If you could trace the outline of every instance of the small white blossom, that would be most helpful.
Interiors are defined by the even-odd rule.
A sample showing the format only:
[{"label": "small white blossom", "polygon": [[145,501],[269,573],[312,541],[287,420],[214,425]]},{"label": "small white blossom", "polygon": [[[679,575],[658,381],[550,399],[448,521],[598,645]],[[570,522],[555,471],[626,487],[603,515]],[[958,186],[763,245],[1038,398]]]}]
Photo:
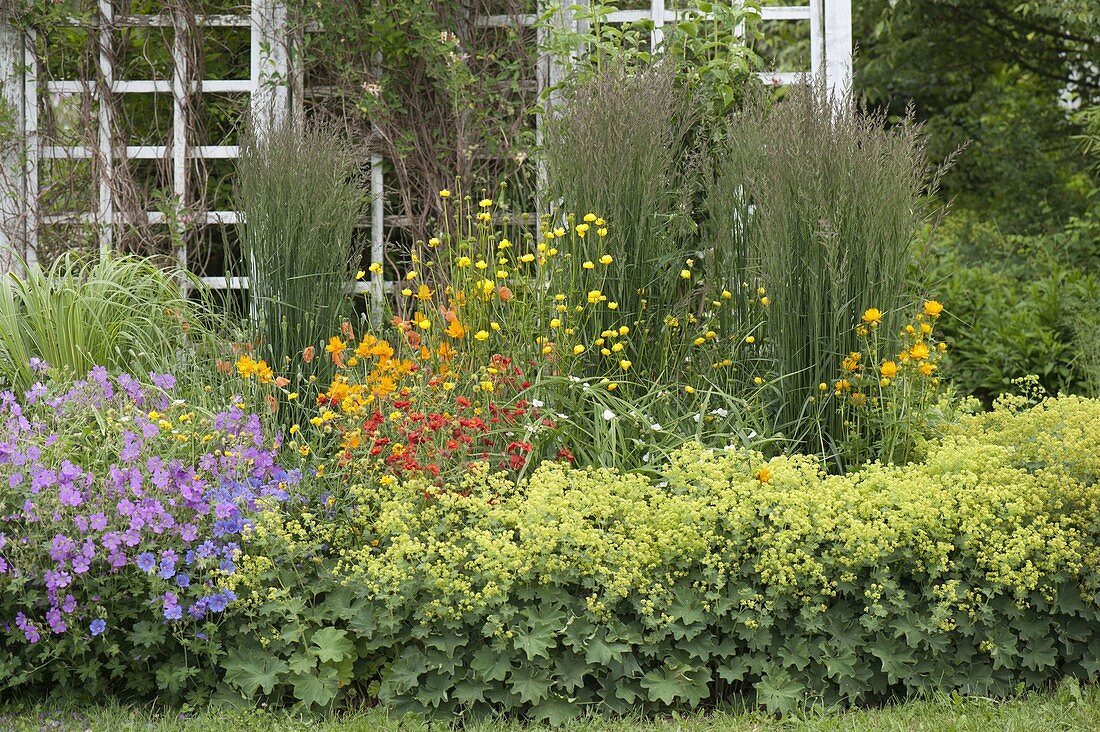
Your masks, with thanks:
[{"label": "small white blossom", "polygon": [[602,414],[603,420],[610,421],[614,419],[616,415],[613,411],[609,409],[605,409]]}]

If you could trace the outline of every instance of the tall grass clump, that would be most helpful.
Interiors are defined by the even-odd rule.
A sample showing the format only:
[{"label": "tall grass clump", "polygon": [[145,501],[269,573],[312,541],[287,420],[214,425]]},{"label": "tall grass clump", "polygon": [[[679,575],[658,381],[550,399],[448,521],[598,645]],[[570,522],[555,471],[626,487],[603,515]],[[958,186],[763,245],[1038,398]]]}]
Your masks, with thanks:
[{"label": "tall grass clump", "polygon": [[831,390],[837,363],[856,349],[861,313],[872,306],[884,312],[884,324],[893,332],[915,304],[916,294],[907,273],[913,261],[915,236],[932,213],[925,150],[919,128],[910,121],[887,129],[883,116],[862,112],[849,97],[832,97],[820,79],[792,86],[779,102],[761,93],[749,94],[742,111],[730,119],[725,136],[709,156],[714,171],[707,177],[710,223],[715,243],[731,252],[715,258],[736,265],[736,257],[745,258],[749,288],[765,288],[770,300],[767,350],[781,379],[775,390],[775,424],[789,425],[793,448],[823,455],[835,455],[843,430],[841,412],[825,405],[821,383]]},{"label": "tall grass clump", "polygon": [[[605,239],[593,236],[582,239],[582,246],[572,253],[572,264],[580,275],[582,263],[608,253],[616,260],[605,278],[603,292],[626,312],[639,312],[644,299],[650,312],[660,310],[660,301],[684,294],[666,281],[673,268],[678,272],[686,255],[685,240],[677,226],[686,220],[678,181],[682,172],[684,138],[691,126],[682,91],[677,87],[674,64],[659,63],[632,70],[621,64],[609,64],[570,92],[558,116],[547,123],[545,146],[548,190],[551,202],[559,202],[571,212],[594,212],[606,220],[613,234]],[[569,229],[583,222],[558,221]]]},{"label": "tall grass clump", "polygon": [[134,373],[171,370],[184,371],[187,364],[202,354],[210,355],[217,349],[205,348],[217,340],[214,313],[203,301],[186,299],[179,285],[186,273],[159,267],[153,260],[129,256],[112,256],[85,258],[66,254],[46,270],[38,265],[25,265],[21,275],[10,273],[0,279],[0,378],[19,390],[27,389],[38,378],[34,368],[44,369],[43,362],[72,377],[87,374],[94,365]]},{"label": "tall grass clump", "polygon": [[358,175],[358,161],[350,146],[333,131],[320,126],[285,124],[247,137],[237,171],[236,192],[244,220],[241,230],[243,266],[250,279],[250,320],[259,355],[278,370],[287,367],[293,356],[322,341],[337,330],[348,302],[346,287],[351,280],[350,267],[353,229],[364,212],[365,196]]}]

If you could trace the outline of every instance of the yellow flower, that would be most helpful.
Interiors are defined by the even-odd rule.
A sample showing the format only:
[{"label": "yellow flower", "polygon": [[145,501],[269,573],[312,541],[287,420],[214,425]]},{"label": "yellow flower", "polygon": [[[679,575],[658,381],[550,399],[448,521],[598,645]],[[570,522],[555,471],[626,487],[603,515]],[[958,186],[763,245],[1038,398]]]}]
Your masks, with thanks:
[{"label": "yellow flower", "polygon": [[755,478],[762,483],[768,483],[771,478],[771,472],[768,467],[764,466],[757,470],[754,475]]},{"label": "yellow flower", "polygon": [[682,269],[680,273],[680,277],[684,279],[690,279],[691,275],[691,274],[690,270],[686,269]]},{"label": "yellow flower", "polygon": [[925,322],[920,324],[920,329],[923,335],[931,335],[933,328],[930,323]]},{"label": "yellow flower", "polygon": [[428,244],[432,248],[440,246],[441,242],[439,238],[434,237],[429,239]]},{"label": "yellow flower", "polygon": [[728,290],[722,290],[721,295],[722,299],[724,299],[728,300],[732,298],[732,293]]},{"label": "yellow flower", "polygon": [[338,356],[344,352],[347,347],[347,343],[338,336],[332,336],[326,346],[325,350],[329,353],[335,356]]},{"label": "yellow flower", "polygon": [[876,326],[881,324],[883,316],[882,312],[876,308],[869,308],[862,314],[862,321],[872,326]]},{"label": "yellow flower", "polygon": [[927,377],[932,375],[936,368],[936,365],[926,362],[922,362],[918,367],[918,372],[923,376]]},{"label": "yellow flower", "polygon": [[439,193],[440,197],[445,198],[446,198],[450,197],[451,193],[448,189],[442,189]]},{"label": "yellow flower", "polygon": [[923,360],[929,357],[930,351],[927,345],[924,342],[913,345],[909,350],[909,356],[915,360]]},{"label": "yellow flower", "polygon": [[604,265],[610,265],[613,261],[613,257],[607,254],[603,254],[599,259],[600,263]]},{"label": "yellow flower", "polygon": [[475,264],[475,267],[480,270],[485,270],[488,266],[487,262],[479,259]]},{"label": "yellow flower", "polygon": [[414,270],[408,272],[405,276],[405,281],[411,281],[416,279],[418,275],[418,272]]},{"label": "yellow flower", "polygon": [[586,224],[580,224],[575,227],[575,231],[578,237],[583,238],[586,234],[590,227]]},{"label": "yellow flower", "polygon": [[431,290],[427,285],[422,283],[419,287],[416,296],[420,301],[430,301],[433,294]]},{"label": "yellow flower", "polygon": [[299,393],[297,392],[292,392],[287,396],[288,400],[297,400],[299,397]]},{"label": "yellow flower", "polygon": [[595,222],[597,218],[594,213],[587,213],[583,218],[584,222],[590,223]]},{"label": "yellow flower", "polygon": [[606,227],[602,227],[598,229],[597,230],[597,235],[602,238],[602,237],[606,237],[608,233],[608,229]]},{"label": "yellow flower", "polygon": [[373,262],[368,268],[371,273],[376,274],[382,274],[383,268],[382,264],[379,262]]},{"label": "yellow flower", "polygon": [[491,213],[487,212],[478,212],[477,217],[478,221],[487,222],[491,221]]},{"label": "yellow flower", "polygon": [[623,325],[618,330],[618,335],[623,336],[629,334],[630,330],[629,326]]},{"label": "yellow flower", "polygon": [[474,338],[479,341],[486,341],[489,337],[489,333],[484,330],[480,330],[475,333]]},{"label": "yellow flower", "polygon": [[609,302],[607,305],[608,309],[613,310],[617,310],[618,306],[618,303],[613,301],[614,302]]},{"label": "yellow flower", "polygon": [[823,392],[827,390],[828,386],[825,382],[821,382],[818,386],[819,391]]},{"label": "yellow flower", "polygon": [[923,308],[925,316],[926,315],[934,318],[939,316],[943,310],[943,305],[939,302],[935,300],[930,300],[925,302]]},{"label": "yellow flower", "polygon": [[504,238],[498,243],[497,248],[500,250],[504,250],[510,248],[512,245],[510,241],[506,238]]},{"label": "yellow flower", "polygon": [[492,331],[497,332],[501,330],[501,327],[499,323],[495,321],[494,321],[490,323],[490,327]]},{"label": "yellow flower", "polygon": [[702,345],[706,342],[704,338],[702,337],[697,337],[694,341],[694,345],[698,346]]},{"label": "yellow flower", "polygon": [[550,327],[553,328],[557,329],[556,328],[560,327],[561,323],[560,319],[556,318],[552,318],[550,322]]},{"label": "yellow flower", "polygon": [[589,270],[594,269],[595,265],[592,261],[585,261],[582,265],[583,269]]},{"label": "yellow flower", "polygon": [[565,229],[562,227],[556,227],[553,232],[556,237],[565,237]]},{"label": "yellow flower", "polygon": [[482,208],[487,208],[491,207],[493,203],[492,199],[486,198],[479,201],[479,206]]},{"label": "yellow flower", "polygon": [[599,290],[595,290],[588,292],[587,299],[590,304],[596,304],[607,299]]},{"label": "yellow flower", "polygon": [[690,394],[694,394],[696,390],[693,387],[689,385],[684,387],[684,392]]},{"label": "yellow flower", "polygon": [[289,431],[291,435],[297,434],[300,430],[300,426],[298,424],[294,424],[290,427]]},{"label": "yellow flower", "polygon": [[898,372],[898,366],[896,362],[888,360],[882,363],[879,370],[883,377],[890,379],[895,378]]},{"label": "yellow flower", "polygon": [[583,354],[586,349],[584,345],[578,344],[573,347],[573,354],[577,356]]},{"label": "yellow flower", "polygon": [[358,270],[356,273],[355,277],[356,281],[364,279],[366,272],[362,270]]},{"label": "yellow flower", "polygon": [[534,254],[528,253],[521,256],[520,258],[520,262],[529,263],[535,260]]},{"label": "yellow flower", "polygon": [[763,385],[764,381],[763,377],[757,376],[753,379],[755,385],[759,386]]},{"label": "yellow flower", "polygon": [[630,369],[632,365],[631,361],[626,359],[622,359],[619,363],[620,366],[623,371],[626,371]]},{"label": "yellow flower", "polygon": [[752,335],[750,335],[745,338],[745,342],[749,344],[751,344],[755,343],[756,338]]},{"label": "yellow flower", "polygon": [[770,299],[766,296],[762,297],[761,297],[760,301],[761,305],[767,307],[770,303]]},{"label": "yellow flower", "polygon": [[401,290],[401,294],[406,297],[409,297],[413,295],[413,291],[409,288],[405,288]]},{"label": "yellow flower", "polygon": [[860,362],[862,355],[858,352],[851,352],[842,362],[842,368],[847,371],[852,372],[859,370],[860,366]]}]

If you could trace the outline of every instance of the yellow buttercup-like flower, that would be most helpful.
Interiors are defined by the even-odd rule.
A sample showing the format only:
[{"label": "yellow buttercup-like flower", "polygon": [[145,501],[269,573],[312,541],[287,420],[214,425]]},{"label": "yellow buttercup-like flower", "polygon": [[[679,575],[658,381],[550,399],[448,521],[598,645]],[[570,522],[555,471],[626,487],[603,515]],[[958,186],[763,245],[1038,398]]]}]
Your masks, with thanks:
[{"label": "yellow buttercup-like flower", "polygon": [[934,318],[939,316],[943,310],[943,305],[939,302],[935,300],[929,300],[924,303],[924,314]]},{"label": "yellow buttercup-like flower", "polygon": [[883,314],[878,308],[868,308],[863,314],[862,321],[872,326],[876,326],[881,324],[883,318]]}]

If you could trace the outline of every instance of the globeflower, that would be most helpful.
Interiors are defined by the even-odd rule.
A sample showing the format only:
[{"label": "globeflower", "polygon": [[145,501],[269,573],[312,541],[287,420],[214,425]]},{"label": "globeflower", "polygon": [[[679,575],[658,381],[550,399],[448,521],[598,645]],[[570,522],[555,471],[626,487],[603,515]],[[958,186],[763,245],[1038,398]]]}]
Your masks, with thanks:
[{"label": "globeflower", "polygon": [[929,300],[924,303],[924,314],[934,318],[939,316],[943,310],[943,305],[939,302],[935,300]]},{"label": "globeflower", "polygon": [[882,312],[876,308],[868,308],[863,314],[862,321],[872,326],[876,326],[881,324],[883,317]]}]

